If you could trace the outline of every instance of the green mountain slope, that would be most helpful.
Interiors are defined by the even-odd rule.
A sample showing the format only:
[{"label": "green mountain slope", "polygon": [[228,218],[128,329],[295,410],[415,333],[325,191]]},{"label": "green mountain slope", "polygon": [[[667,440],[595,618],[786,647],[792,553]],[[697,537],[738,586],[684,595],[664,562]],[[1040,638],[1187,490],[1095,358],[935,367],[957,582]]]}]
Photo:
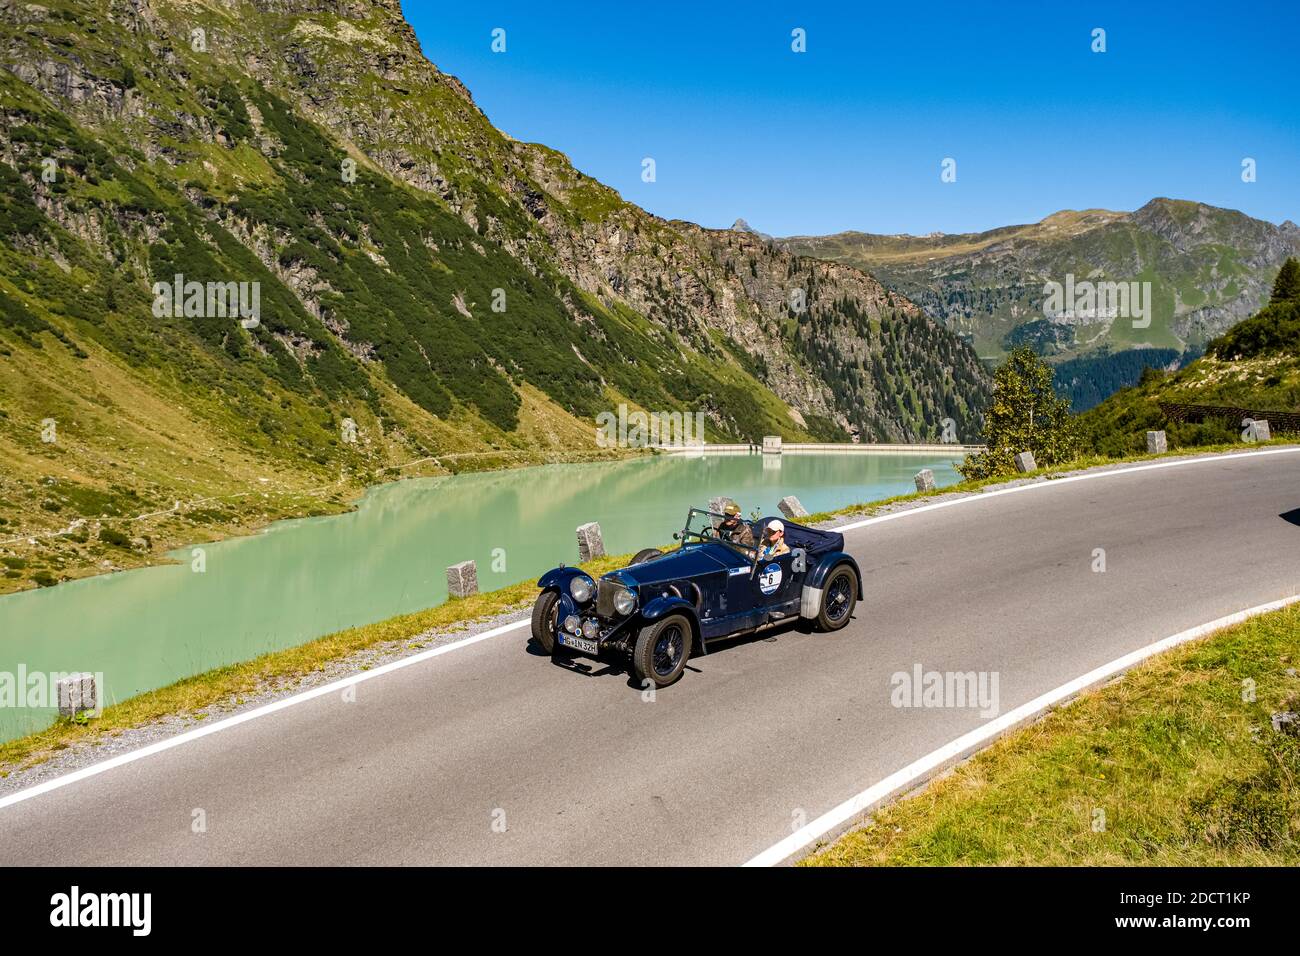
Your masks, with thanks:
[{"label": "green mountain slope", "polygon": [[[977,434],[988,383],[973,351],[909,301],[852,267],[796,256],[759,237],[661,220],[628,203],[544,146],[517,143],[491,126],[461,83],[427,62],[396,0],[128,0],[0,5],[0,537],[9,588],[143,561],[164,545],[255,525],[279,515],[337,509],[363,484],[386,477],[598,453],[594,417],[623,403],[653,411],[703,412],[709,439],[791,438],[909,440],[938,437],[944,417],[956,419],[961,436]],[[178,311],[155,293],[180,275],[182,282],[256,284],[260,309],[252,323],[204,298]]]},{"label": "green mountain slope", "polygon": [[[1078,418],[1090,448],[1099,454],[1120,455],[1145,451],[1144,431],[1166,429],[1171,448],[1239,441],[1243,430],[1240,420],[1208,417],[1202,422],[1172,422],[1160,408],[1161,403],[1216,406],[1262,412],[1300,412],[1300,293],[1296,298],[1273,302],[1208,344],[1206,355],[1173,375],[1149,369],[1135,387],[1122,389]],[[1271,424],[1274,438],[1285,432],[1276,418]]]},{"label": "green mountain slope", "polygon": [[1120,389],[1138,384],[1145,369],[1150,368],[1167,371],[1174,370],[1192,358],[1172,349],[1143,348],[1122,350],[1114,353],[1104,350],[1084,357],[1069,359],[1057,363],[1054,370],[1054,388],[1059,395],[1070,400],[1072,411],[1078,413],[1094,407],[1104,399]]},{"label": "green mountain slope", "polygon": [[[1036,223],[964,235],[890,236],[851,232],[821,237],[793,237],[777,241],[792,251],[852,264],[872,272],[889,288],[910,298],[973,343],[981,356],[994,359],[1016,344],[1029,344],[1048,357],[1073,358],[1106,348],[1112,351],[1144,346],[1182,350],[1198,347],[1259,308],[1283,259],[1300,251],[1300,228],[1290,221],[1278,227],[1235,211],[1162,197],[1129,214],[1104,210],[1063,211]],[[1078,280],[1151,282],[1153,303],[1150,327],[1136,329],[1130,320],[1094,316],[1064,321],[1044,315],[1044,285],[1048,280],[1064,284],[1069,273]]]}]

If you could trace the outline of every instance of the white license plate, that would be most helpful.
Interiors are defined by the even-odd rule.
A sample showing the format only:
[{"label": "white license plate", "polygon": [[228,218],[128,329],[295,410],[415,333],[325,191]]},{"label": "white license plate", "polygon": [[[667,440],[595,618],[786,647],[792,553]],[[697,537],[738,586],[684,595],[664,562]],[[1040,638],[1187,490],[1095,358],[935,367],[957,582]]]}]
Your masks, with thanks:
[{"label": "white license plate", "polygon": [[594,656],[598,655],[598,646],[597,642],[573,635],[565,633],[559,635],[560,643],[565,646],[584,653]]}]

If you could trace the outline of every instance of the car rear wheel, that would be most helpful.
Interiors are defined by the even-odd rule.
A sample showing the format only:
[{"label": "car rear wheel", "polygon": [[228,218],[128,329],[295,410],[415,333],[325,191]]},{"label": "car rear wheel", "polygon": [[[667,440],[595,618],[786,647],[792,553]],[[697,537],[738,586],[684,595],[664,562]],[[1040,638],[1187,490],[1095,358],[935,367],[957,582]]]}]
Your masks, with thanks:
[{"label": "car rear wheel", "polygon": [[662,555],[664,553],[656,548],[646,548],[636,553],[631,561],[631,565],[636,565]]},{"label": "car rear wheel", "polygon": [[849,565],[842,564],[832,570],[824,585],[821,605],[816,620],[819,629],[823,631],[835,631],[846,625],[850,619],[856,604],[857,592],[857,583],[856,576]]},{"label": "car rear wheel", "polygon": [[535,603],[531,620],[531,632],[533,641],[547,654],[555,654],[556,650],[555,634],[557,626],[559,594],[552,589],[541,593]]},{"label": "car rear wheel", "polygon": [[636,640],[633,656],[633,666],[640,684],[644,688],[647,678],[657,687],[665,687],[679,679],[684,670],[689,653],[692,634],[690,622],[684,615],[672,614],[641,629]]}]

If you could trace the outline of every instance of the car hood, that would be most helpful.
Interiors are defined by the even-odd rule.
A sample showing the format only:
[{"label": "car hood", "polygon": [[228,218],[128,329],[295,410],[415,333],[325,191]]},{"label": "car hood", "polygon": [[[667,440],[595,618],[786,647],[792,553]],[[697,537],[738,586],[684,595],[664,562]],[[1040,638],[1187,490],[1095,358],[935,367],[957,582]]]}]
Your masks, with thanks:
[{"label": "car hood", "polygon": [[749,566],[744,557],[725,545],[708,543],[689,546],[642,563],[608,573],[603,577],[615,579],[625,586],[633,587],[693,577],[697,575],[713,573],[726,569]]}]

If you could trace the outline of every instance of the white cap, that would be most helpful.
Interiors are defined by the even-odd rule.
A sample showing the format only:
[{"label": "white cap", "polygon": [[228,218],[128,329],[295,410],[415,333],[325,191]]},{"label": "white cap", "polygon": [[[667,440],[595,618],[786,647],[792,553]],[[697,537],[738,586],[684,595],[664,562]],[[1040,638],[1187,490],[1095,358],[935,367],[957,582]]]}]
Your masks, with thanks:
[{"label": "white cap", "polygon": [[778,519],[773,519],[767,523],[766,530],[773,531],[780,531],[784,532],[784,523]]}]

